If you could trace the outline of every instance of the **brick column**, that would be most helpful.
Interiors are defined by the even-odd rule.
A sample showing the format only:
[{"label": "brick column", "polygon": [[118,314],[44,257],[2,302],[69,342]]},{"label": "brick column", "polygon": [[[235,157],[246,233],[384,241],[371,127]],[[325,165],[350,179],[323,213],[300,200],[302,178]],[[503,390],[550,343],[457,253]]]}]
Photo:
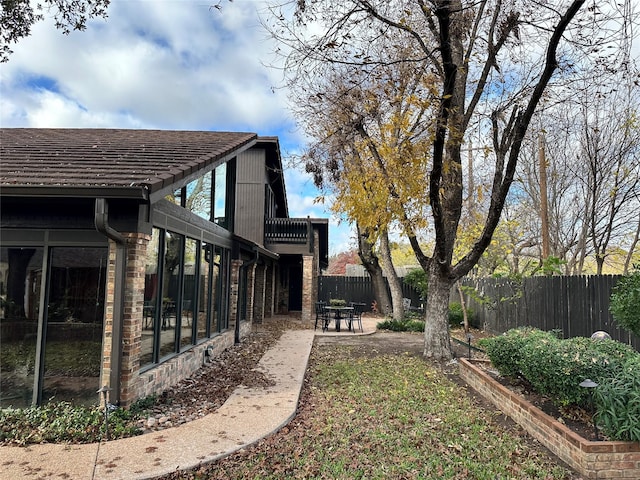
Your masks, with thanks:
[{"label": "brick column", "polygon": [[263,264],[255,265],[254,295],[253,322],[262,324],[265,316],[266,302],[266,293],[267,267]]},{"label": "brick column", "polygon": [[[120,246],[110,239],[106,284],[102,366],[100,386],[105,386],[112,389],[108,396],[110,402],[119,401],[122,406],[126,406],[139,397],[137,381],[138,375],[143,312],[146,258],[147,246],[151,236],[140,233],[124,234],[126,245]],[[124,271],[122,275],[118,270],[118,262],[124,262]],[[121,306],[115,303],[119,297],[121,301]],[[125,258],[117,258],[120,254]],[[119,372],[116,376],[115,371]]]},{"label": "brick column", "polygon": [[313,300],[312,296],[313,288],[314,256],[306,255],[302,257],[303,262],[302,271],[302,315],[301,319],[303,324],[307,323],[311,326],[313,311]]},{"label": "brick column", "polygon": [[265,288],[264,311],[264,317],[272,317],[275,312],[275,269],[272,263],[265,270]]},{"label": "brick column", "polygon": [[228,328],[232,330],[235,328],[236,319],[238,315],[237,308],[239,289],[239,269],[242,264],[242,260],[231,260],[230,276],[229,309],[229,321]]},{"label": "brick column", "polygon": [[[106,285],[104,302],[105,306],[103,338],[102,343],[102,365],[101,372],[100,387],[105,386],[111,389],[111,376],[113,364],[112,362],[113,342],[114,314],[114,303],[116,279],[116,259],[117,249],[114,241],[109,240],[108,245],[108,261],[106,275]],[[117,392],[111,392],[110,398],[113,399],[117,397]]]}]

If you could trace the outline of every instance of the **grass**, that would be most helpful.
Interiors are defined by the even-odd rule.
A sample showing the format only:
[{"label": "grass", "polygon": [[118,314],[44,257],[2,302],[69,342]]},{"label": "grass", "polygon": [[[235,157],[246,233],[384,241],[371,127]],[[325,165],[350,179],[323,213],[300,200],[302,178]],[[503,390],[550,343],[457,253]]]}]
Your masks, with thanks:
[{"label": "grass", "polygon": [[470,479],[565,479],[570,473],[535,450],[531,449],[518,437],[492,421],[492,414],[475,406],[463,390],[423,359],[408,355],[366,356],[366,352],[354,353],[354,347],[332,347],[313,348],[305,390],[297,417],[282,431],[251,448],[208,466],[204,466],[192,471],[172,474],[165,479],[226,479],[230,478],[267,479],[319,478],[324,479]]}]

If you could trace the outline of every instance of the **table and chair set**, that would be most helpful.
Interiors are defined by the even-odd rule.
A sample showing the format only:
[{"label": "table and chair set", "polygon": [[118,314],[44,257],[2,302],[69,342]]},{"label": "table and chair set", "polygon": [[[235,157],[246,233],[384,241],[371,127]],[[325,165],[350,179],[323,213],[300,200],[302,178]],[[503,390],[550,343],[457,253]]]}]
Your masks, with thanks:
[{"label": "table and chair set", "polygon": [[320,324],[323,332],[329,330],[331,322],[334,322],[336,332],[340,332],[343,321],[349,331],[356,332],[356,327],[363,333],[362,318],[362,314],[366,306],[364,303],[351,302],[347,305],[341,306],[328,304],[322,301],[315,303],[315,312],[316,316],[314,329],[318,329],[318,324]]}]

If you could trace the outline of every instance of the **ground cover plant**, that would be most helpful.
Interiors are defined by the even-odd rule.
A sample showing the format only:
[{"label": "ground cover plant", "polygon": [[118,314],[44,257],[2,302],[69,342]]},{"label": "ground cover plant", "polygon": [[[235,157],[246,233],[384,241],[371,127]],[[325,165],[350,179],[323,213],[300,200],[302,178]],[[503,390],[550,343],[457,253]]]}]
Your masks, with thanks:
[{"label": "ground cover plant", "polygon": [[283,479],[306,478],[331,479],[470,479],[569,479],[572,474],[554,462],[539,449],[532,448],[514,431],[510,431],[494,421],[499,413],[477,406],[461,386],[450,380],[441,368],[415,354],[381,352],[378,344],[347,345],[339,343],[319,346],[317,342],[312,351],[297,415],[287,427],[253,446],[212,464],[164,476],[164,480],[191,479]]}]

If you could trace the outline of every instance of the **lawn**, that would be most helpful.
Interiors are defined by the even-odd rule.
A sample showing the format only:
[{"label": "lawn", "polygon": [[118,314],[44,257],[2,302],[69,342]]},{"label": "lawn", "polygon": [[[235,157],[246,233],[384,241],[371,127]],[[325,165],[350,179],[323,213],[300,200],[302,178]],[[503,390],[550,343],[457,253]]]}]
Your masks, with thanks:
[{"label": "lawn", "polygon": [[379,354],[363,346],[315,345],[310,358],[308,372],[296,418],[283,430],[253,446],[218,462],[187,472],[176,472],[163,479],[292,479],[296,478],[361,479],[570,479],[572,474],[554,462],[543,450],[533,448],[513,431],[504,428],[493,416],[498,414],[475,405],[463,388],[448,379],[446,374],[421,358],[406,354]]}]

